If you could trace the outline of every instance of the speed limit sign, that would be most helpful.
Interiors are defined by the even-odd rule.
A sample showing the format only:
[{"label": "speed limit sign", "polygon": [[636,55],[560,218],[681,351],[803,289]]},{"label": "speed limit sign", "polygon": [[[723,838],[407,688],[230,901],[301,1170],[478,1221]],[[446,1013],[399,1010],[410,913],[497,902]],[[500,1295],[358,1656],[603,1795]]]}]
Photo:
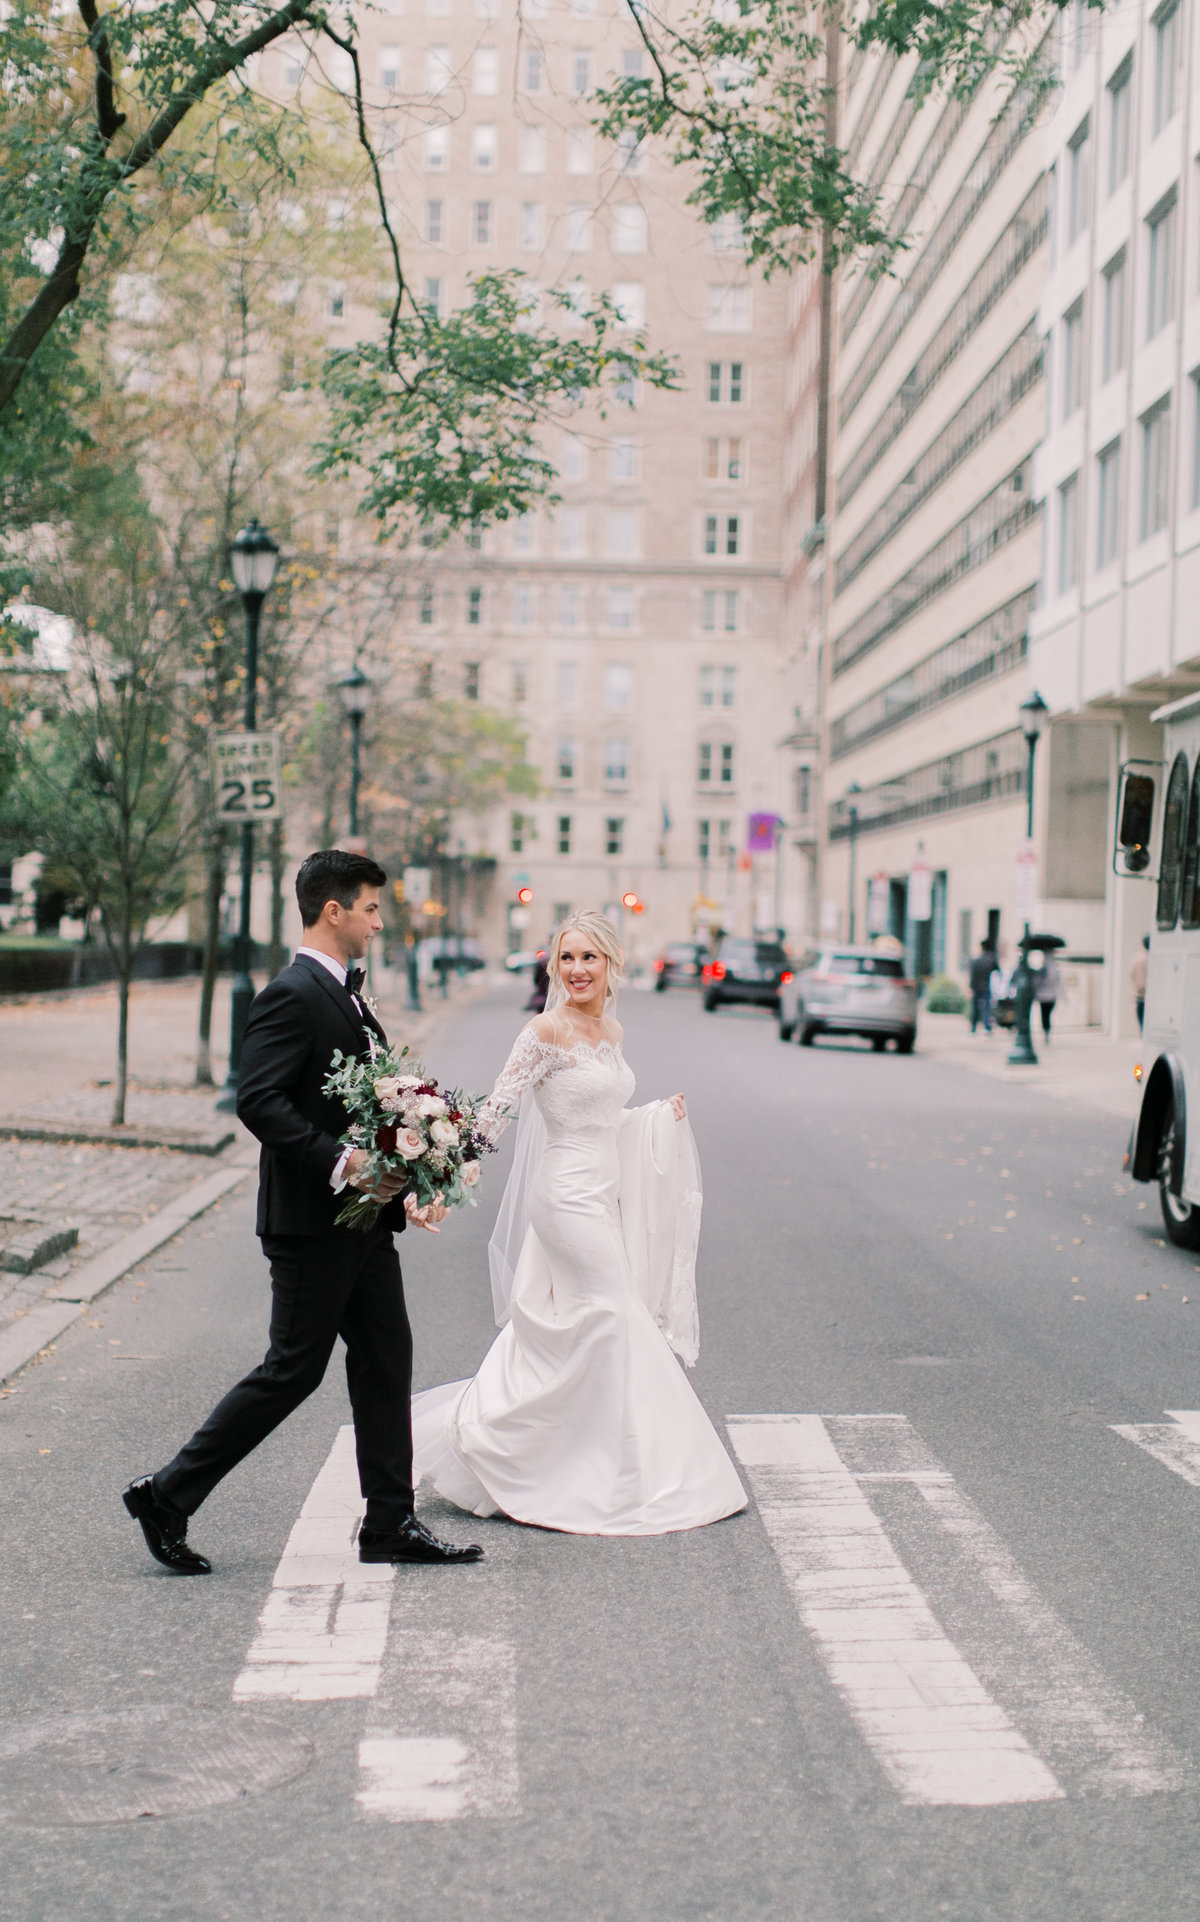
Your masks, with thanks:
[{"label": "speed limit sign", "polygon": [[218,820],[243,823],[258,820],[273,820],[281,816],[281,748],[277,733],[242,733],[215,734],[210,745],[215,812]]}]

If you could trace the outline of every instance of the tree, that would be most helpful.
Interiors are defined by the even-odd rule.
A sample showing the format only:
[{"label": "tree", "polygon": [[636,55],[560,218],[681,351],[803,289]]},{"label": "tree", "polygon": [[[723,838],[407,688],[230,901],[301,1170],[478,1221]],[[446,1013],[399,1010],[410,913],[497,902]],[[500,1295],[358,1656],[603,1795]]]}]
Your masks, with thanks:
[{"label": "tree", "polygon": [[135,959],[151,927],[176,911],[186,897],[186,855],[191,827],[186,804],[191,767],[179,726],[179,653],[176,608],[157,530],[129,478],[115,475],[102,494],[102,512],[76,526],[76,545],[49,565],[38,587],[39,599],[70,619],[74,633],[72,664],[27,718],[18,749],[14,829],[30,844],[50,850],[56,872],[97,919],[118,977],[118,1026],[113,1125],[125,1120],[130,986]]}]

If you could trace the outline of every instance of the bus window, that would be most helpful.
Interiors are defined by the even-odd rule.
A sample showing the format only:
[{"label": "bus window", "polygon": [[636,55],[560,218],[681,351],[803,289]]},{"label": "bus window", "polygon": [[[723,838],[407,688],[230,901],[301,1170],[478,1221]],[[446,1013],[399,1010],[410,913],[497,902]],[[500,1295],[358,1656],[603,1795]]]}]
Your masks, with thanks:
[{"label": "bus window", "polygon": [[1200,759],[1198,759],[1192,785],[1188,810],[1182,880],[1181,925],[1186,929],[1200,928]]},{"label": "bus window", "polygon": [[1181,752],[1176,757],[1172,766],[1166,793],[1160,874],[1157,901],[1157,927],[1161,932],[1173,929],[1178,918],[1182,888],[1184,843],[1189,792],[1187,756]]}]

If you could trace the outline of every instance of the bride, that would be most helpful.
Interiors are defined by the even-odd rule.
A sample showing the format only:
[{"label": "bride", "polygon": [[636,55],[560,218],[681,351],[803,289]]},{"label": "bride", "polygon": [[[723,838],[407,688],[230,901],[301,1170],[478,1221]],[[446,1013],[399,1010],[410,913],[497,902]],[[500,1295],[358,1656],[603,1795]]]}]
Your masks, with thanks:
[{"label": "bride", "polygon": [[653,1535],[706,1525],[742,1509],[747,1503],[738,1475],[674,1355],[693,1362],[698,1348],[693,1274],[700,1205],[698,1168],[682,1095],[632,1111],[626,1105],[636,1085],[621,1053],[622,1030],[612,1014],[623,960],[614,924],[596,911],[582,911],[556,933],[550,950],[548,1010],[524,1027],[483,1111],[484,1132],[497,1139],[521,1103],[516,1155],[489,1253],[501,1331],[473,1379],[421,1392],[413,1398],[414,1480],[429,1477],[440,1494],[464,1510],[580,1534]]}]

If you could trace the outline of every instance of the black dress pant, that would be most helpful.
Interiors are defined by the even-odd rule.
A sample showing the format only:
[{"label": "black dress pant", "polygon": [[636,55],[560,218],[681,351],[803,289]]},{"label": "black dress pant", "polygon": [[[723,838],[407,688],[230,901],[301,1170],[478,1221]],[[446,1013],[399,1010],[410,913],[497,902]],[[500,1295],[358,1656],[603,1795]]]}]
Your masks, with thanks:
[{"label": "black dress pant", "polygon": [[413,1513],[411,1414],[412,1343],[397,1252],[390,1229],[378,1228],[366,1233],[337,1230],[322,1236],[263,1235],[262,1246],[270,1265],[273,1298],[269,1348],[263,1362],[226,1395],[173,1460],[153,1477],[156,1493],[186,1515],[192,1514],[220,1481],[321,1384],[338,1334],[345,1340],[347,1384],[353,1413],[360,1486],[367,1503],[366,1526],[391,1530]]}]

